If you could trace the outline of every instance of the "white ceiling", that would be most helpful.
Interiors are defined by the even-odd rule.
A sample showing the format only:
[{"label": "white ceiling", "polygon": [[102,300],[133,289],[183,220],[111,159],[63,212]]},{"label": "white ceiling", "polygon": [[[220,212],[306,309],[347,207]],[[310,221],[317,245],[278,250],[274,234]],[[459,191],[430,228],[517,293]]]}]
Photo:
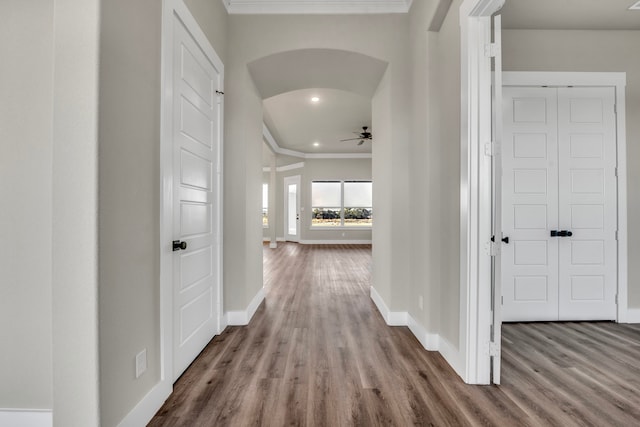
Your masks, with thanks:
[{"label": "white ceiling", "polygon": [[[264,100],[264,121],[276,141],[281,148],[307,153],[371,153],[371,141],[366,141],[358,147],[358,140],[341,142],[340,140],[358,137],[353,132],[362,132],[362,126],[368,126],[371,133],[371,98],[350,92],[333,89],[304,89],[284,93]],[[312,102],[311,97],[319,97],[319,102]]]},{"label": "white ceiling", "polygon": [[500,12],[503,18],[503,29],[556,29],[579,30],[640,30],[640,10],[628,10],[631,5],[635,4],[638,0],[506,0],[504,7]]}]

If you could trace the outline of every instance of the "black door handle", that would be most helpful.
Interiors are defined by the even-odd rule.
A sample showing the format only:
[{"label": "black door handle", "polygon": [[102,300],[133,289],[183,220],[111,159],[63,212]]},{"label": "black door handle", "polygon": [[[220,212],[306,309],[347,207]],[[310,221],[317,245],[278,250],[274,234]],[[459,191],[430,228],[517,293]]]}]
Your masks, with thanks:
[{"label": "black door handle", "polygon": [[508,236],[501,239],[505,244],[509,244],[509,237]]},{"label": "black door handle", "polygon": [[570,237],[574,234],[571,231],[567,230],[559,230],[561,231],[555,230],[551,230],[550,232],[550,236],[553,237]]},{"label": "black door handle", "polygon": [[187,247],[187,243],[183,241],[178,240],[174,240],[173,243],[173,251],[185,250]]}]

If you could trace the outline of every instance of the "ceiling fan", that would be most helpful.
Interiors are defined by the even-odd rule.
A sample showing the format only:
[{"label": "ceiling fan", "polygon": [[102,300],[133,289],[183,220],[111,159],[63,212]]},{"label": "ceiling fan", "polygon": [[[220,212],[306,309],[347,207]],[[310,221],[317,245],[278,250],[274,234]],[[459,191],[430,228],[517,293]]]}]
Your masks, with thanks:
[{"label": "ceiling fan", "polygon": [[372,135],[371,133],[367,131],[368,127],[369,126],[362,126],[363,132],[359,133],[357,132],[352,132],[357,135],[359,136],[357,138],[353,138],[340,140],[342,142],[356,140],[360,140],[358,144],[356,145],[361,145],[363,144],[365,140],[372,140]]}]

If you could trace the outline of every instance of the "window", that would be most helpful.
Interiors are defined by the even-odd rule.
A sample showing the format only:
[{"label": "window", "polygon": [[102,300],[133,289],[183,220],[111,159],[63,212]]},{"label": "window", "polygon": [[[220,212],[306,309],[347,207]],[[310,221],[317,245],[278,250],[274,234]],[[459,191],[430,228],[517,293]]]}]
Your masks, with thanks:
[{"label": "window", "polygon": [[262,217],[263,227],[266,228],[269,226],[268,221],[268,201],[269,197],[268,190],[268,185],[267,183],[263,183],[262,192]]},{"label": "window", "polygon": [[372,227],[372,183],[368,181],[313,181],[311,190],[312,206],[312,227]]}]

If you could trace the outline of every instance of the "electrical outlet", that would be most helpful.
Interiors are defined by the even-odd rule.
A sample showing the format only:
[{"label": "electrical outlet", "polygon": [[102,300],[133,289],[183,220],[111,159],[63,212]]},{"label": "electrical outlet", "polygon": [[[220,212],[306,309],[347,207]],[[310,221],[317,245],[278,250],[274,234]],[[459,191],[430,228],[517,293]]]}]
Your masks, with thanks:
[{"label": "electrical outlet", "polygon": [[138,378],[146,371],[147,367],[147,352],[146,348],[141,351],[141,352],[137,354],[135,359],[136,373],[136,378]]},{"label": "electrical outlet", "polygon": [[418,306],[420,310],[423,310],[423,297],[421,294],[418,298]]}]

